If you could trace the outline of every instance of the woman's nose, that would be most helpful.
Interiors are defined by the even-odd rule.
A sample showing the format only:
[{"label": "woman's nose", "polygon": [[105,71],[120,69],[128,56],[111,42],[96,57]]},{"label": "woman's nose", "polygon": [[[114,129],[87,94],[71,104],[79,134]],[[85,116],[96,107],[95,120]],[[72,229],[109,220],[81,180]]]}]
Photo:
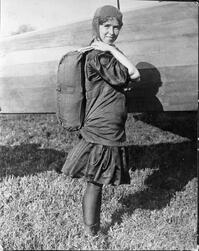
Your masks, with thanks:
[{"label": "woman's nose", "polygon": [[110,34],[113,34],[114,32],[114,28],[110,26],[108,31],[109,31]]}]

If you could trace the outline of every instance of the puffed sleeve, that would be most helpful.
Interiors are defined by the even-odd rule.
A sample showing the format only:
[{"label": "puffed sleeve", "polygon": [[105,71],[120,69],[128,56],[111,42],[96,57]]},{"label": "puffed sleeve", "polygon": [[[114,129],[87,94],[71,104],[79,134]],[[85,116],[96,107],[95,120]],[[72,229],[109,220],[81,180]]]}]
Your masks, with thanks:
[{"label": "puffed sleeve", "polygon": [[91,80],[93,79],[91,78],[97,74],[99,76],[108,83],[112,85],[122,86],[127,84],[129,80],[129,78],[128,69],[117,60],[112,54],[105,52],[100,52],[96,53],[97,52],[90,54],[90,56],[87,61],[87,71],[88,79]]}]

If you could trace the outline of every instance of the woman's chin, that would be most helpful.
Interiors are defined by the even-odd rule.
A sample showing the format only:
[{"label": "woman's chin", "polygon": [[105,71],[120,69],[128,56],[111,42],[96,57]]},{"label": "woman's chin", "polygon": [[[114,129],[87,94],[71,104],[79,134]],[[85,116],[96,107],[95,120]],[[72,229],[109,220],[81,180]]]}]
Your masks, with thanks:
[{"label": "woman's chin", "polygon": [[113,44],[116,39],[111,38],[107,38],[107,37],[103,39],[100,39],[105,43],[111,45],[109,44]]},{"label": "woman's chin", "polygon": [[108,40],[104,41],[104,42],[110,45],[114,43],[114,41],[112,40]]}]

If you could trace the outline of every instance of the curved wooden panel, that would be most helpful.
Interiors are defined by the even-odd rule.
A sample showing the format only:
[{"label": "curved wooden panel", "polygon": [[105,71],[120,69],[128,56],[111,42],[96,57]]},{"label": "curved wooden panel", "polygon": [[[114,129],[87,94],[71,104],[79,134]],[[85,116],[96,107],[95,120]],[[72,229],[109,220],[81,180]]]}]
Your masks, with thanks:
[{"label": "curved wooden panel", "polygon": [[[129,112],[144,111],[155,111],[160,110],[171,111],[173,110],[197,110],[198,72],[198,9],[194,3],[182,2],[171,3],[124,13],[124,24],[117,45],[137,66],[141,73],[142,80],[141,84],[133,86],[132,91],[128,93],[128,106]],[[55,112],[55,106],[56,102],[55,97],[56,73],[58,62],[62,55],[73,48],[74,44],[76,47],[87,46],[91,37],[91,20],[80,22],[43,31],[33,32],[9,38],[0,42],[1,53],[0,82],[0,102],[1,112],[9,113],[32,112]]]}]

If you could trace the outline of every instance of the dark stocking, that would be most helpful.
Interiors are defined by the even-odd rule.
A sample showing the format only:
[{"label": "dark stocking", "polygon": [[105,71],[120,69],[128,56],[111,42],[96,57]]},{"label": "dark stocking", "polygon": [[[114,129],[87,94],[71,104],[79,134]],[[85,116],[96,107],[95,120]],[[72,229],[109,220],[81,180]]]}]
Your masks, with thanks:
[{"label": "dark stocking", "polygon": [[83,212],[83,218],[86,230],[89,234],[94,235],[97,233],[100,227],[100,213],[101,209],[102,189],[102,185],[101,184],[88,182],[87,185],[83,198],[82,206]]}]

